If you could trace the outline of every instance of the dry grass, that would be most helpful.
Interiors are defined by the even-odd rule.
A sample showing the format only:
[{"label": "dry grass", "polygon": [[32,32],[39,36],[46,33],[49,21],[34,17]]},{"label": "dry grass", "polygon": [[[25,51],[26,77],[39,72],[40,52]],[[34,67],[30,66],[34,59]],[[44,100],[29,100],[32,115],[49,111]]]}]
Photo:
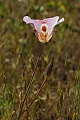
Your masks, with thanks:
[{"label": "dry grass", "polygon": [[[79,0],[62,0],[56,1],[58,0],[45,0],[45,3],[43,0],[37,1],[39,0],[18,0],[14,1],[8,0],[0,1],[0,58],[0,119],[3,120],[80,120],[80,13],[80,4]],[[33,31],[30,26],[25,24],[22,20],[25,15],[29,15],[32,18],[37,19],[35,18],[41,19],[58,15],[65,18],[65,22],[55,28],[57,32],[52,38],[49,42],[42,45],[35,36]],[[53,66],[51,62],[54,57]],[[45,74],[47,70],[47,75]]]}]

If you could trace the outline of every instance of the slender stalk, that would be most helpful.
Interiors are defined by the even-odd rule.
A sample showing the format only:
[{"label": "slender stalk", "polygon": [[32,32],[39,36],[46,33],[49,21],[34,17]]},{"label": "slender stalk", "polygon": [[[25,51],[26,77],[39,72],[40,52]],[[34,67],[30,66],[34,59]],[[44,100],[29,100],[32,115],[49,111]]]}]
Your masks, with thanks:
[{"label": "slender stalk", "polygon": [[19,120],[20,116],[21,115],[24,104],[25,101],[29,93],[29,91],[32,85],[34,76],[36,71],[39,60],[41,56],[42,50],[41,50],[36,62],[36,64],[34,70],[30,79],[29,82],[26,92],[24,98],[20,107],[19,113],[17,119],[18,120]]},{"label": "slender stalk", "polygon": [[44,85],[48,80],[48,78],[51,74],[52,73],[53,65],[54,58],[53,58],[51,63],[49,65],[46,70],[46,77],[41,85],[41,88],[40,86],[39,90],[36,95],[32,101],[22,113],[26,112],[34,102],[39,95]]},{"label": "slender stalk", "polygon": [[[33,82],[33,80],[37,67],[39,60],[41,56],[41,52],[37,59],[35,67],[30,80],[26,91],[25,98],[28,96],[29,92],[30,89]],[[25,102],[25,99],[24,100]]]},{"label": "slender stalk", "polygon": [[34,102],[39,95],[44,85],[48,79],[48,77],[46,77],[46,78],[43,82],[39,90],[36,95],[32,101],[22,113],[22,114],[27,111],[27,109],[31,108],[30,107]]}]

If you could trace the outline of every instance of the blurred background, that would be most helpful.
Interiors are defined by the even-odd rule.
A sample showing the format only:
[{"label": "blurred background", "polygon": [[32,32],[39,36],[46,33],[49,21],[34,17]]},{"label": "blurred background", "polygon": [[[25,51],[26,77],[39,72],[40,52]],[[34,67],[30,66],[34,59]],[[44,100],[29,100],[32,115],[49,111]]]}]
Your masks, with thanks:
[{"label": "blurred background", "polygon": [[[27,104],[29,104],[32,100],[39,89],[42,83],[45,78],[45,72],[47,67],[54,57],[53,69],[48,81],[48,83],[43,88],[39,96],[28,111],[28,113],[24,113],[20,118],[22,120],[27,120],[25,119],[34,120],[80,120],[80,83],[80,0],[25,0],[0,0],[0,120],[15,120],[18,113],[21,98],[23,99],[30,78],[33,72],[38,57],[41,51],[41,56],[39,60],[34,78],[34,81],[27,99]],[[23,21],[23,17],[27,15],[34,19],[42,19],[50,17],[59,16],[60,18],[64,17],[65,21],[61,24],[55,27],[56,32],[53,36],[49,42],[42,45],[36,37],[32,28],[30,25],[26,25]],[[23,107],[26,108],[26,103]],[[43,46],[43,50],[42,47],[40,47]]]}]

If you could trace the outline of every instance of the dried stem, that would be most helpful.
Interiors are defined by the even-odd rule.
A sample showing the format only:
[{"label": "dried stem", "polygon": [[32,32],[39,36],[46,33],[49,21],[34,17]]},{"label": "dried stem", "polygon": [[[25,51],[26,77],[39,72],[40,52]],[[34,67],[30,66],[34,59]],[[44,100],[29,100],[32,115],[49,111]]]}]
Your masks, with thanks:
[{"label": "dried stem", "polygon": [[48,79],[48,77],[46,77],[46,78],[43,82],[40,88],[35,97],[32,101],[22,113],[22,114],[27,111],[34,102],[39,95],[44,85]]},{"label": "dried stem", "polygon": [[[26,92],[24,98],[20,107],[19,113],[17,119],[18,120],[19,120],[19,119],[21,115],[24,104],[25,101],[29,93],[29,91],[32,85],[34,76],[36,71],[39,60],[41,56],[42,51],[41,49],[39,56],[37,58],[36,64],[34,70],[30,79],[29,82]],[[27,108],[27,110],[28,110],[28,109]]]}]

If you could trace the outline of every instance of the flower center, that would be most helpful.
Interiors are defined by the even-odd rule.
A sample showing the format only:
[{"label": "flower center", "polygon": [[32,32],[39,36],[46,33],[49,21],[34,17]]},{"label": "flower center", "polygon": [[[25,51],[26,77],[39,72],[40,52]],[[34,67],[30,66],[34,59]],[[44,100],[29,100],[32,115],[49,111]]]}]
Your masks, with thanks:
[{"label": "flower center", "polygon": [[42,31],[46,32],[47,31],[46,26],[42,26]]},{"label": "flower center", "polygon": [[40,28],[41,32],[45,33],[48,32],[48,28],[47,24],[42,24]]}]

